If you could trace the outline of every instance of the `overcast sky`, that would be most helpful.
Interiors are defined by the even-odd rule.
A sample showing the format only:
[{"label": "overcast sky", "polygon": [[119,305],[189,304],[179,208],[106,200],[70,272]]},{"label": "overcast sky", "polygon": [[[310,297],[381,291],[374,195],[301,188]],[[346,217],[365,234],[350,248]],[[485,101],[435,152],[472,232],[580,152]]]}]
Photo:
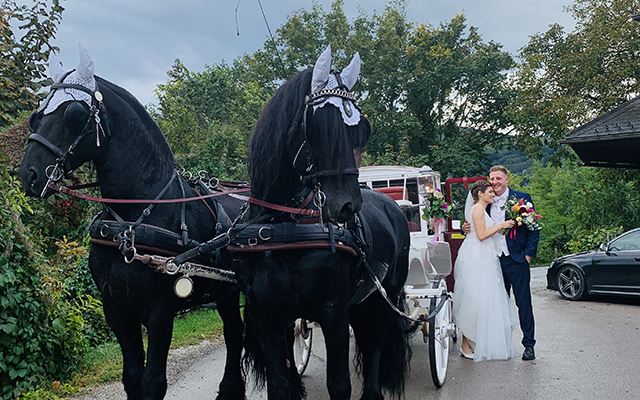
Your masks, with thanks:
[{"label": "overcast sky", "polygon": [[[269,35],[257,0],[60,0],[65,9],[54,44],[60,48],[59,58],[67,71],[78,64],[78,42],[83,43],[94,61],[96,74],[130,91],[145,105],[156,102],[154,91],[156,85],[167,82],[167,73],[177,57],[192,71],[202,71],[205,67],[225,60],[229,63],[243,53],[251,53],[262,47]],[[559,23],[570,31],[573,26],[573,18],[563,10],[572,1],[564,0],[408,0],[407,16],[412,22],[437,25],[454,17],[456,13],[465,13],[468,25],[476,26],[485,41],[493,40],[504,45],[504,49],[515,55],[520,48],[527,44],[529,36],[547,30],[550,24]],[[289,14],[302,8],[311,9],[312,0],[261,0],[267,20],[273,32],[285,22]],[[360,7],[370,16],[375,12],[379,14],[384,10],[385,0],[344,0],[344,9],[348,19],[354,20]],[[324,10],[330,10],[331,0],[317,0]],[[31,0],[19,0],[24,4],[30,4]],[[236,26],[236,7],[238,7],[237,19],[238,37]]]}]

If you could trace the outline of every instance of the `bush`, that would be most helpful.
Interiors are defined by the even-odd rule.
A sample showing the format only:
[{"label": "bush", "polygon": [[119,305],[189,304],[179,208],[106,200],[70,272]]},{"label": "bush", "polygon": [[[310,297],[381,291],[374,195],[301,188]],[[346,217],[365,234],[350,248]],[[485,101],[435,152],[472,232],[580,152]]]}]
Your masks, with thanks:
[{"label": "bush", "polygon": [[[32,241],[22,221],[22,216],[32,212],[17,180],[8,174],[0,155],[0,354],[0,399],[15,399],[20,392],[35,388],[44,381],[68,378],[91,342],[98,341],[104,334],[102,328],[88,335],[86,316],[90,321],[100,319],[99,304],[84,287],[82,274],[77,278],[70,274],[62,280],[58,278],[58,272],[51,274],[56,268],[48,269],[48,264],[37,245]],[[76,302],[65,302],[77,293],[84,293]],[[76,282],[75,288],[67,290],[65,283]]]},{"label": "bush", "polygon": [[590,231],[582,231],[576,232],[574,238],[567,243],[567,247],[570,253],[574,253],[596,249],[600,244],[608,242],[612,236],[617,236],[623,233],[623,227],[618,227],[616,228],[601,228]]}]

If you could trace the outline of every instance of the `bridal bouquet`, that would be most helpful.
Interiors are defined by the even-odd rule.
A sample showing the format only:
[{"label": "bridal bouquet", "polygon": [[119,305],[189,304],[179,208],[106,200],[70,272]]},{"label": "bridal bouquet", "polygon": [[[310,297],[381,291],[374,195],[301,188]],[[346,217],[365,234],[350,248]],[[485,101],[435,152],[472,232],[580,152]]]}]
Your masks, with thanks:
[{"label": "bridal bouquet", "polygon": [[425,207],[422,217],[428,223],[430,232],[432,230],[434,234],[432,241],[435,241],[440,232],[444,232],[445,228],[445,218],[451,218],[451,213],[453,210],[452,204],[447,203],[442,192],[437,188],[428,202],[429,207]]},{"label": "bridal bouquet", "polygon": [[436,189],[433,194],[431,199],[429,200],[430,204],[428,208],[425,209],[422,218],[428,221],[432,218],[436,220],[440,219],[449,218],[451,217],[452,209],[451,205],[445,201],[444,194],[438,189]]},{"label": "bridal bouquet", "polygon": [[517,224],[516,227],[509,229],[503,229],[499,232],[504,235],[511,230],[514,237],[515,235],[515,228],[523,225],[531,231],[540,230],[541,226],[538,220],[542,218],[542,216],[535,213],[532,202],[525,202],[525,199],[516,200],[516,197],[511,197],[501,208],[507,212],[508,219],[515,220]]}]

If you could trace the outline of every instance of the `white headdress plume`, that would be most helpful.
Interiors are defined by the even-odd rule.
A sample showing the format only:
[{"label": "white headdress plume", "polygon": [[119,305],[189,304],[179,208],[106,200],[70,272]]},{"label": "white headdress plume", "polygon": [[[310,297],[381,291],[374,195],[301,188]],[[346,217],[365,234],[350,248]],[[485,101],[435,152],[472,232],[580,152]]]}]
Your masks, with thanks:
[{"label": "white headdress plume", "polygon": [[[334,74],[331,73],[331,49],[330,44],[321,54],[314,66],[311,84],[311,95],[315,94],[323,90],[337,89],[340,85]],[[328,95],[324,101],[313,106],[315,111],[319,108],[323,107],[327,104],[331,104],[340,109],[343,120],[347,125],[353,126],[358,124],[360,120],[360,114],[351,100],[336,96]],[[342,82],[348,90],[352,89],[356,82],[359,74],[361,61],[357,52],[348,66],[339,74]]]}]

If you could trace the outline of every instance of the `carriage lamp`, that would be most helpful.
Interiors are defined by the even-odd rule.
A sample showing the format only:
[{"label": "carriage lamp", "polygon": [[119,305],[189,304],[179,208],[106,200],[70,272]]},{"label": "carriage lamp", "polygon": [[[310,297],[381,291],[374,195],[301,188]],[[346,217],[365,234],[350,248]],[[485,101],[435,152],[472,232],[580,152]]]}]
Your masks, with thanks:
[{"label": "carriage lamp", "polygon": [[432,170],[429,166],[424,166],[419,170],[420,175],[418,178],[418,188],[420,195],[424,198],[429,198],[434,192],[439,185],[439,173]]}]

